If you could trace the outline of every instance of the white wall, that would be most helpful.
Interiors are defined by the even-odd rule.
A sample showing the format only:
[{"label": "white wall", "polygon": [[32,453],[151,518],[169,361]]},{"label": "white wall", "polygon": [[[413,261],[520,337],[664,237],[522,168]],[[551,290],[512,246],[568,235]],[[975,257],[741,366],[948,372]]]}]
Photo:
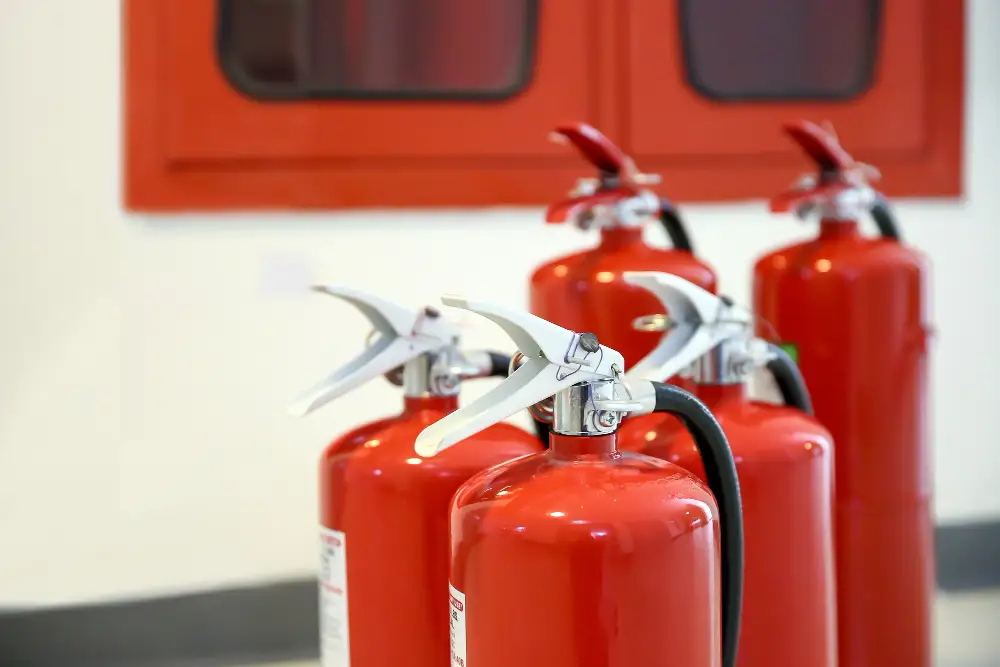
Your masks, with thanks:
[{"label": "white wall", "polygon": [[[149,218],[124,215],[120,208],[119,3],[114,0],[4,0],[0,37],[0,335],[0,606],[135,596],[310,574],[314,564],[314,460],[326,440],[345,428],[396,409],[399,394],[385,383],[373,383],[309,419],[296,421],[282,412],[287,399],[356,352],[367,330],[361,317],[335,301],[300,294],[296,288],[311,278],[350,282],[415,305],[451,290],[514,304],[523,303],[526,275],[540,261],[590,242],[574,231],[542,227],[539,210]],[[1000,317],[996,286],[1000,281],[1000,204],[996,184],[1000,73],[1000,2],[971,0],[971,55],[967,134],[967,202],[902,202],[898,208],[909,240],[933,258],[935,316],[940,332],[934,351],[933,442],[935,449],[937,515],[945,522],[1000,516],[1000,422],[992,395],[1000,372],[1000,353],[994,339]],[[701,252],[718,267],[724,291],[746,300],[751,259],[766,248],[812,233],[808,227],[766,215],[762,201],[740,205],[686,207]],[[499,331],[470,320],[469,344],[508,347]]]}]

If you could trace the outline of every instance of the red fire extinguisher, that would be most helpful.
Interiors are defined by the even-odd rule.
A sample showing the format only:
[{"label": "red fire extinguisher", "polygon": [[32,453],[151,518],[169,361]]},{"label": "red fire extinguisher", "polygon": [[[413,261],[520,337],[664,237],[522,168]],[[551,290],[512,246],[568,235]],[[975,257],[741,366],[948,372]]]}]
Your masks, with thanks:
[{"label": "red fire extinguisher", "polygon": [[[771,201],[772,212],[792,211],[802,218],[814,211],[821,220],[818,238],[774,251],[759,259],[754,270],[754,309],[762,319],[758,335],[774,338],[795,357],[811,390],[817,418],[831,430],[835,443],[836,547],[840,661],[844,666],[897,665],[928,667],[931,663],[931,619],[934,584],[931,485],[924,416],[927,404],[927,352],[929,332],[926,285],[928,266],[922,255],[904,245],[885,198],[871,187],[879,172],[854,160],[841,146],[832,130],[805,121],[787,125],[784,130],[816,163],[817,171]],[[871,238],[860,234],[857,223],[866,211],[873,216],[880,234]]]},{"label": "red fire extinguisher", "polygon": [[[738,480],[726,438],[709,411],[694,396],[672,385],[647,381],[625,384],[622,354],[602,345],[592,333],[575,333],[524,312],[447,296],[444,303],[476,312],[499,324],[518,345],[521,364],[508,379],[481,398],[425,429],[417,438],[416,451],[429,457],[522,409],[554,396],[554,418],[549,450],[488,469],[468,480],[456,493],[451,508],[451,601],[452,667],[528,667],[735,667],[742,595],[742,523]],[[615,432],[624,414],[656,412],[676,414],[690,431],[705,463],[708,485],[672,463],[617,450]]]},{"label": "red fire extinguisher", "polygon": [[[739,477],[745,526],[745,591],[739,663],[740,667],[837,667],[836,598],[834,580],[831,452],[831,434],[813,418],[809,394],[798,368],[784,350],[753,335],[753,318],[747,310],[671,274],[629,272],[624,279],[655,294],[672,317],[666,320],[660,314],[637,323],[648,330],[669,331],[660,346],[626,376],[628,382],[642,376],[655,378],[673,375],[693,360],[690,369],[698,397],[706,403],[728,437]],[[619,448],[664,458],[706,479],[695,441],[672,420],[659,414],[627,419],[619,434]],[[774,378],[784,399],[784,406],[748,400],[745,385],[751,373],[764,365]]]},{"label": "red fire extinguisher", "polygon": [[459,385],[466,377],[507,376],[510,358],[494,353],[458,351],[458,330],[433,309],[414,312],[365,293],[344,287],[316,288],[353,304],[370,320],[379,337],[364,352],[308,392],[289,410],[302,415],[382,374],[405,389],[403,413],[356,428],[333,441],[322,454],[319,473],[321,557],[321,649],[325,667],[383,667],[393,665],[436,667],[447,662],[449,650],[448,624],[432,610],[439,608],[448,588],[448,505],[459,485],[479,470],[542,449],[536,437],[509,424],[498,424],[430,461],[414,453],[414,441],[422,429],[456,410]]},{"label": "red fire extinguisher", "polygon": [[[580,230],[599,229],[601,238],[597,247],[550,261],[536,269],[530,280],[530,309],[533,314],[569,329],[592,331],[605,344],[621,352],[628,366],[635,364],[657,345],[658,336],[632,329],[630,324],[634,318],[653,312],[658,306],[655,298],[641,289],[626,283],[621,277],[624,271],[661,271],[678,275],[710,291],[715,291],[716,278],[712,269],[695,257],[689,236],[674,205],[650,191],[646,186],[658,182],[658,176],[639,173],[633,161],[596,129],[583,122],[558,126],[552,136],[560,141],[571,143],[598,172],[597,179],[581,179],[569,199],[550,205],[546,214],[547,223],[573,222]],[[668,250],[651,247],[642,238],[644,224],[654,218],[660,219],[673,246]]]}]

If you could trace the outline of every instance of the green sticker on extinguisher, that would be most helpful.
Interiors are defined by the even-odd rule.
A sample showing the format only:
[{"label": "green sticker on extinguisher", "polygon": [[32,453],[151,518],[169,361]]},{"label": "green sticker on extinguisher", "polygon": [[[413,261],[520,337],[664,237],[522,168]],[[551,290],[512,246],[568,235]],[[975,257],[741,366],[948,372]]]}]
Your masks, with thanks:
[{"label": "green sticker on extinguisher", "polygon": [[799,362],[798,347],[793,343],[784,342],[777,345],[785,352],[786,352],[795,364],[798,365]]}]

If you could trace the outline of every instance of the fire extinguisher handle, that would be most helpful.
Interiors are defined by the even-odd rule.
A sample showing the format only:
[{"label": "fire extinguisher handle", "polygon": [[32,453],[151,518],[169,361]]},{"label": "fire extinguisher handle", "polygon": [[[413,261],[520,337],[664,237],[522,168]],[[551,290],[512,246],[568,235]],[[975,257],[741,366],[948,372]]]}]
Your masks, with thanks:
[{"label": "fire extinguisher handle", "polygon": [[670,201],[664,198],[660,198],[659,211],[659,219],[674,249],[694,254],[694,250],[690,237],[676,208]]},{"label": "fire extinguisher handle", "polygon": [[707,407],[691,394],[675,386],[653,381],[655,396],[655,412],[667,412],[679,418],[694,440],[703,463],[709,488],[717,501],[722,542],[722,667],[736,667],[742,608],[744,568],[743,523],[740,490],[734,459],[726,437],[721,427]]},{"label": "fire extinguisher handle", "polygon": [[871,208],[871,214],[878,228],[880,235],[886,239],[898,241],[902,241],[900,230],[887,200],[883,195],[877,193],[875,201]]},{"label": "fire extinguisher handle", "polygon": [[775,380],[785,405],[798,409],[811,416],[814,414],[810,395],[803,376],[796,363],[786,351],[777,345],[770,343],[768,352],[769,360],[766,365],[769,372]]}]

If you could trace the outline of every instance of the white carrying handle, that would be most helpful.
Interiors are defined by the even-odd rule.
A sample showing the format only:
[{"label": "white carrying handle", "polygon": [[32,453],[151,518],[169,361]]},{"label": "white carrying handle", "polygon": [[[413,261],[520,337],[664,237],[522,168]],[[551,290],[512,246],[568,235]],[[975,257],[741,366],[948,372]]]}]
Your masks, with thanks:
[{"label": "white carrying handle", "polygon": [[415,444],[416,453],[423,457],[429,457],[575,384],[591,381],[618,378],[624,370],[624,359],[620,353],[597,343],[595,338],[565,329],[529,313],[483,302],[476,302],[455,296],[444,296],[441,301],[446,305],[475,312],[495,322],[509,335],[527,361],[499,385],[478,399],[429,426],[418,435]]},{"label": "white carrying handle", "polygon": [[302,394],[288,409],[289,413],[300,416],[310,413],[329,402],[425,353],[456,344],[459,330],[442,316],[430,317],[425,313],[403,307],[362,291],[342,286],[315,286],[313,290],[345,300],[358,308],[368,319],[378,334],[377,341],[352,360]]},{"label": "white carrying handle", "polygon": [[678,276],[660,272],[624,272],[623,277],[626,282],[651,291],[662,303],[674,324],[663,336],[659,344],[627,373],[626,379],[662,381],[674,376],[724,341],[747,335],[753,320],[750,312]]}]

